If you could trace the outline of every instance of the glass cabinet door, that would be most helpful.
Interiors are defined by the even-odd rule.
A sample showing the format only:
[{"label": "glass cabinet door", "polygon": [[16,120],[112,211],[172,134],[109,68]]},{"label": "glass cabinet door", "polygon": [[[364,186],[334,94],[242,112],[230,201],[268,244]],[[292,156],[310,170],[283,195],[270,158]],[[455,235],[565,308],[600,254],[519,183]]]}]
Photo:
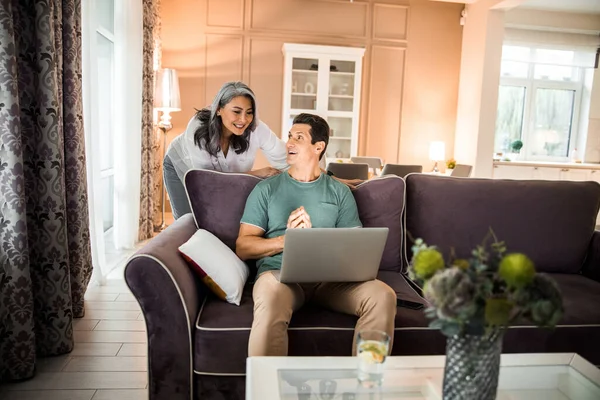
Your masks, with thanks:
[{"label": "glass cabinet door", "polygon": [[290,43],[284,43],[282,50],[285,58],[284,63],[283,103],[282,116],[282,139],[286,139],[294,117],[302,113],[316,114],[326,119],[330,127],[330,139],[326,152],[327,162],[349,162],[351,157],[357,155],[362,67],[364,48],[337,46],[326,46]]},{"label": "glass cabinet door", "polygon": [[298,110],[317,110],[317,105],[318,77],[319,59],[293,58],[292,62],[291,97],[291,109]]},{"label": "glass cabinet door", "polygon": [[354,61],[347,61],[331,60],[329,68],[328,113],[328,122],[330,126],[330,139],[327,151],[327,157],[340,159],[341,158],[348,159],[351,155],[352,130],[353,126],[355,68],[356,64]]},{"label": "glass cabinet door", "polygon": [[354,86],[355,78],[355,69],[356,63],[353,61],[341,61],[331,60],[329,70],[329,87],[328,110],[332,111],[353,112],[354,94],[355,90]]},{"label": "glass cabinet door", "polygon": [[350,158],[351,154],[352,132],[352,117],[328,117],[327,120],[330,127],[330,132],[329,143],[327,147],[326,154],[327,158]]}]

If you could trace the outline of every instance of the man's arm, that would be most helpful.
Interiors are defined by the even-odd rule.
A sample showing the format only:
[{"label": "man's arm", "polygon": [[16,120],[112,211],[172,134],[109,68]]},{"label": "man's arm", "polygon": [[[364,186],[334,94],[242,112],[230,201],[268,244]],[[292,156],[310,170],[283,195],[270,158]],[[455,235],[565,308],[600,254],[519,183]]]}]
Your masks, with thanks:
[{"label": "man's arm", "polygon": [[257,259],[281,253],[284,247],[284,235],[275,238],[267,239],[263,237],[264,233],[263,229],[253,225],[241,223],[238,237],[236,241],[236,253],[241,260]]}]

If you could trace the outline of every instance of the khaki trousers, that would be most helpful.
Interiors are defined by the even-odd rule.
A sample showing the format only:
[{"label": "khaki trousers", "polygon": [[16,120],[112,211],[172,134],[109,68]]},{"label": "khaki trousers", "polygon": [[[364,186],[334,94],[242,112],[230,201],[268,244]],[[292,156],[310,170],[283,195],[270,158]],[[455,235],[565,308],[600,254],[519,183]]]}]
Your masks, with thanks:
[{"label": "khaki trousers", "polygon": [[356,337],[358,332],[364,330],[378,330],[386,332],[390,337],[390,353],[393,344],[394,322],[396,311],[396,293],[386,284],[378,280],[356,283],[283,284],[278,281],[278,271],[268,271],[261,274],[255,283],[253,290],[254,310],[254,317],[250,335],[248,352],[249,356],[286,356],[288,352],[288,340],[287,329],[293,313],[306,303],[310,301],[337,312],[355,315],[359,318],[355,327],[354,338],[352,348],[352,355],[356,355]]}]

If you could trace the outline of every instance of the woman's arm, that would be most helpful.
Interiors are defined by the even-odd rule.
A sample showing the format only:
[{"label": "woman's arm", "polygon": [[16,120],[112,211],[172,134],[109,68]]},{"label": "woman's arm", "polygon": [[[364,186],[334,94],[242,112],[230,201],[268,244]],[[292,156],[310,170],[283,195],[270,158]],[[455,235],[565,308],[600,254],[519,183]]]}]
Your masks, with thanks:
[{"label": "woman's arm", "polygon": [[257,136],[259,147],[271,165],[273,167],[279,170],[286,170],[290,167],[287,163],[287,151],[285,142],[276,135],[264,122],[260,121],[257,126],[256,130],[252,134]]}]

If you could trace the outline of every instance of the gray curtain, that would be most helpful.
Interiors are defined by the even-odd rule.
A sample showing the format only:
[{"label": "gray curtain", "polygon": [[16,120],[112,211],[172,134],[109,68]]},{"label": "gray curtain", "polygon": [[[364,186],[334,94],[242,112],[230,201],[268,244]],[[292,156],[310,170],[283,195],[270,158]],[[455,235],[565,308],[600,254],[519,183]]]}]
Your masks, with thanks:
[{"label": "gray curtain", "polygon": [[34,374],[36,357],[63,354],[71,351],[74,345],[72,319],[84,315],[84,295],[92,270],[90,244],[82,111],[81,68],[81,0],[3,0],[0,4],[0,291],[0,381],[27,379]]}]

